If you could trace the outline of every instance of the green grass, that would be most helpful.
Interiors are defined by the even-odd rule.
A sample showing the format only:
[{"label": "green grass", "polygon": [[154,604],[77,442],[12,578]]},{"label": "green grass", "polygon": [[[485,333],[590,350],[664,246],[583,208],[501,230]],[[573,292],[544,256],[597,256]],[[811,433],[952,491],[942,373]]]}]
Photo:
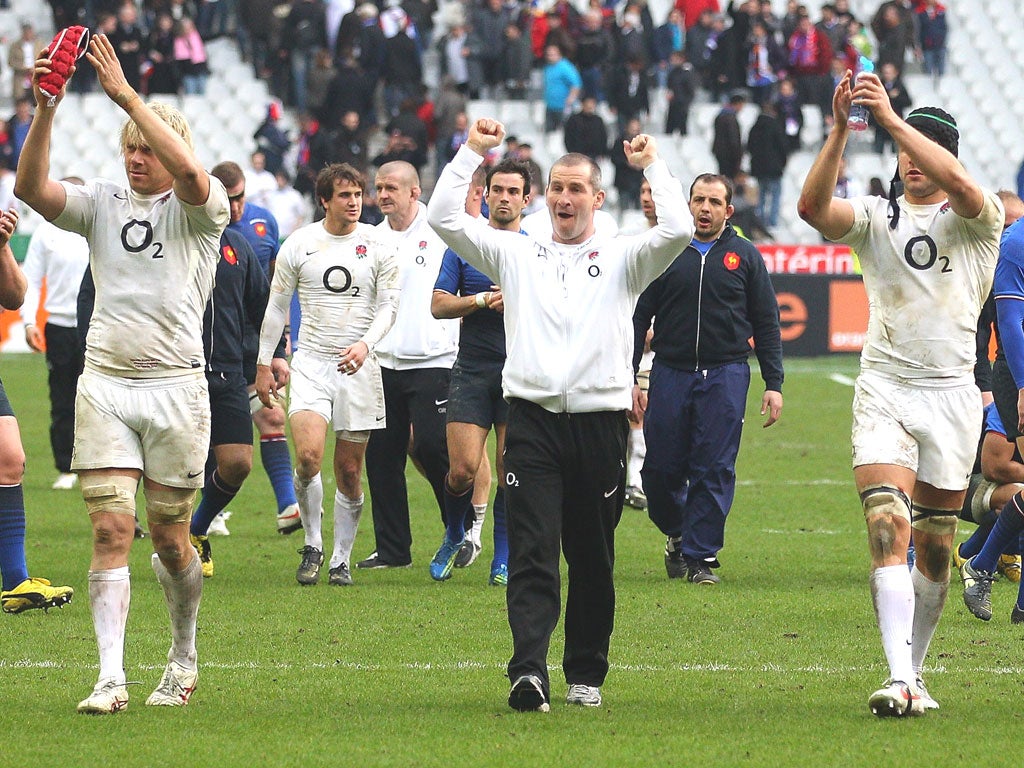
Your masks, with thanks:
[{"label": "green grass", "polygon": [[[783,421],[765,431],[753,395],[739,465],[740,484],[728,527],[721,586],[712,588],[667,582],[662,563],[662,539],[643,513],[627,510],[618,531],[618,606],[604,706],[596,711],[563,707],[560,626],[551,648],[553,709],[547,716],[517,714],[506,708],[504,666],[511,651],[502,590],[486,586],[489,546],[476,564],[442,585],[431,582],[426,568],[441,532],[426,482],[413,478],[414,568],[397,571],[355,572],[356,588],[300,588],[293,580],[301,538],[276,536],[269,482],[258,467],[232,506],[231,537],[212,539],[218,575],[205,583],[199,635],[201,683],[191,705],[182,711],[145,708],[142,703],[159,678],[169,640],[163,598],[149,565],[149,542],[137,543],[132,553],[133,595],[126,647],[132,706],[115,717],[79,717],[74,706],[95,683],[97,658],[88,604],[89,524],[78,493],[49,491],[54,474],[48,446],[45,368],[40,357],[7,355],[0,370],[21,424],[27,455],[28,557],[32,573],[77,587],[75,602],[61,611],[0,616],[0,766],[199,766],[558,765],[874,766],[909,762],[955,764],[1007,754],[1020,730],[1024,672],[1020,651],[1024,629],[1007,621],[1016,590],[1002,581],[993,590],[995,618],[987,625],[967,615],[955,576],[950,601],[932,647],[929,685],[943,709],[910,721],[882,721],[870,716],[865,699],[887,675],[867,589],[868,560],[863,525],[849,470],[849,386],[829,380],[828,373],[855,375],[855,358],[789,361]],[[369,508],[354,551],[361,558],[373,549]]]}]

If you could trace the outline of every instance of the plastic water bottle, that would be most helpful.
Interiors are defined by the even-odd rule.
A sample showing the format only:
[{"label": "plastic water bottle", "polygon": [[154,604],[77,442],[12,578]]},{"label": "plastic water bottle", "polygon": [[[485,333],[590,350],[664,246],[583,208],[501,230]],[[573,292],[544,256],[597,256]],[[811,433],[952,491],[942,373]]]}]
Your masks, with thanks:
[{"label": "plastic water bottle", "polygon": [[[853,103],[851,106],[847,126],[852,131],[863,131],[867,129],[868,125],[868,108],[859,104]],[[870,59],[862,56],[859,58],[860,68],[855,80],[859,80],[863,74],[873,72],[873,64]]]}]

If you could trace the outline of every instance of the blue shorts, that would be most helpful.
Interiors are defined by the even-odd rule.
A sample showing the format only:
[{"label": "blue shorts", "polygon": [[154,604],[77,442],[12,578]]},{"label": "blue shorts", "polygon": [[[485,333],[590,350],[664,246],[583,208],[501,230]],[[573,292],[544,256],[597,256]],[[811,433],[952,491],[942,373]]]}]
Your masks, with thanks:
[{"label": "blue shorts", "polygon": [[447,423],[471,423],[488,430],[493,424],[503,424],[507,423],[508,404],[503,397],[501,379],[504,360],[465,360],[460,356],[452,369],[449,390],[449,400],[447,408]]},{"label": "blue shorts", "polygon": [[207,372],[206,376],[209,390],[211,421],[211,446],[235,444],[253,445],[253,430],[249,399],[244,375],[240,373],[236,374]]}]

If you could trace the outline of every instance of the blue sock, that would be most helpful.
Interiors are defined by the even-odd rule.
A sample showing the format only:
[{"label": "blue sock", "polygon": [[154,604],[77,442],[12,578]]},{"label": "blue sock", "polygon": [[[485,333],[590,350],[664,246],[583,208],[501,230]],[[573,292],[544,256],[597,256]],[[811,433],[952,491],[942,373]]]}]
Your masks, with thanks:
[{"label": "blue sock", "polygon": [[1019,539],[1021,533],[1024,529],[1024,512],[1021,508],[1022,501],[1021,494],[1017,492],[1003,508],[985,544],[973,560],[972,565],[976,570],[983,570],[990,573],[995,573],[999,556],[1004,552],[1008,544]]},{"label": "blue sock", "polygon": [[192,517],[190,528],[190,533],[194,535],[206,535],[213,520],[230,502],[240,490],[240,486],[232,486],[226,483],[216,470],[208,478],[202,492],[201,500]]},{"label": "blue sock", "polygon": [[294,490],[291,459],[286,438],[284,434],[265,435],[260,438],[260,451],[262,464],[271,483],[278,505],[278,512],[297,502]]},{"label": "blue sock", "polygon": [[969,538],[960,544],[958,552],[961,558],[967,559],[972,557],[980,552],[988,537],[994,524],[980,524]]},{"label": "blue sock", "polygon": [[446,532],[448,540],[454,543],[461,542],[465,538],[466,521],[472,514],[473,510],[472,503],[472,497],[473,485],[460,494],[454,494],[449,487],[446,476],[444,487]]},{"label": "blue sock", "polygon": [[0,486],[0,575],[2,575],[2,590],[11,590],[29,577],[26,563],[25,546],[26,519],[24,505],[23,486],[20,484],[12,486]]},{"label": "blue sock", "polygon": [[506,523],[506,508],[504,490],[500,483],[495,494],[493,506],[493,534],[494,552],[492,560],[492,569],[499,565],[508,563],[508,543]]}]

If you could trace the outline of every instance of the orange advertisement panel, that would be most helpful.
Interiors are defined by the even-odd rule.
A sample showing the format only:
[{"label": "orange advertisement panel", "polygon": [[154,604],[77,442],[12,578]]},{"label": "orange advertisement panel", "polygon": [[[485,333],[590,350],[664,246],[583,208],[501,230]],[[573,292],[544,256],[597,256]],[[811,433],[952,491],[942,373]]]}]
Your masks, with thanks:
[{"label": "orange advertisement panel", "polygon": [[863,283],[859,280],[831,280],[829,286],[828,351],[833,352],[859,352],[863,345],[868,323],[868,302]]}]

